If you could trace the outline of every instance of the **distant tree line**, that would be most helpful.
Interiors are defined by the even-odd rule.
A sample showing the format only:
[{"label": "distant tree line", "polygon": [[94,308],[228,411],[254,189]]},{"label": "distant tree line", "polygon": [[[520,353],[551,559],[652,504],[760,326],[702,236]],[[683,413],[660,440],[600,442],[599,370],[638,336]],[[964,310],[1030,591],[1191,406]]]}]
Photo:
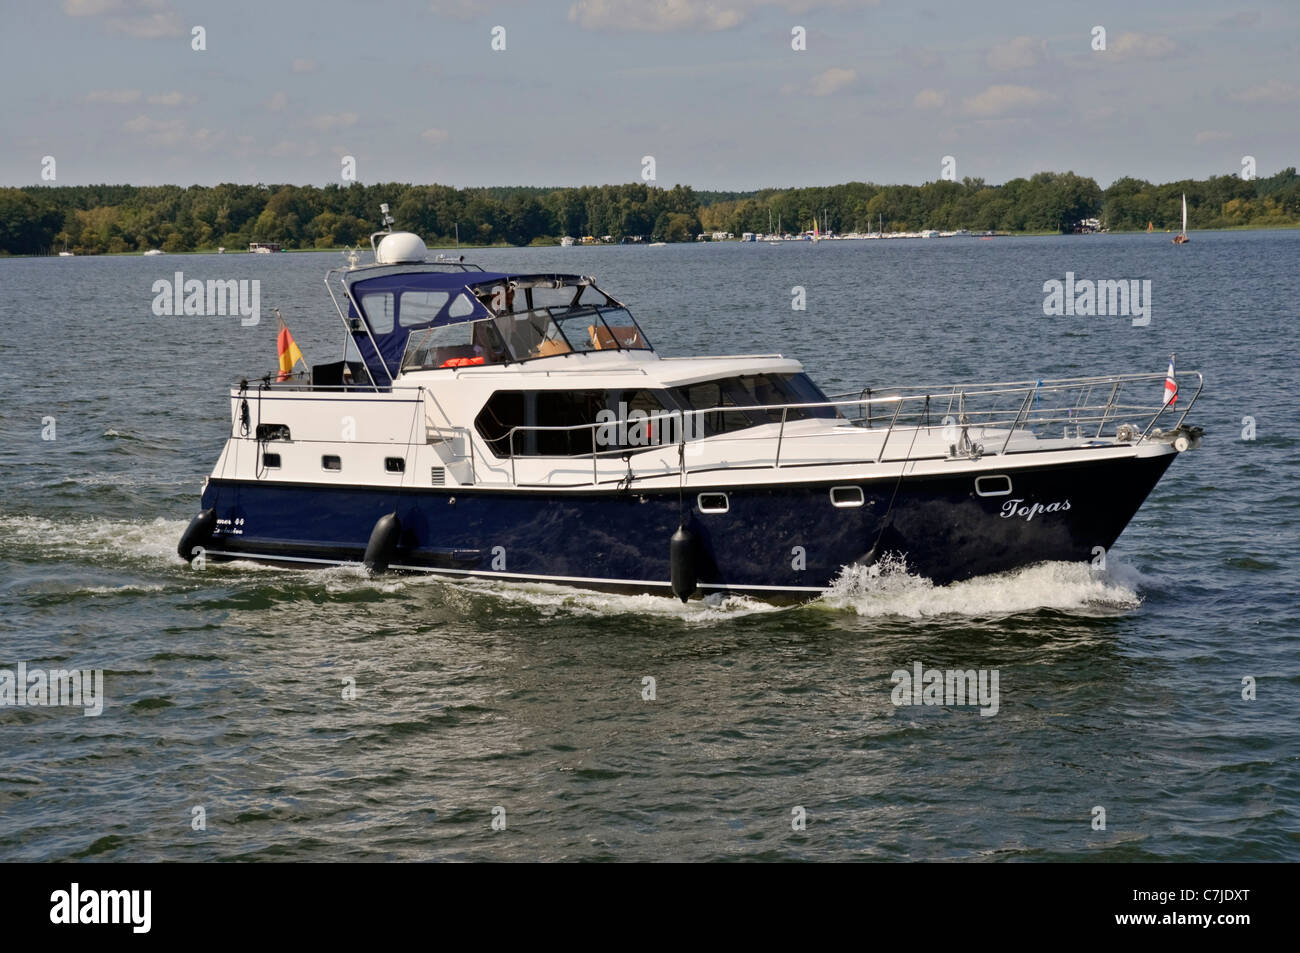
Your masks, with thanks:
[{"label": "distant tree line", "polygon": [[1103,191],[1092,178],[1049,171],[992,186],[979,179],[885,186],[857,182],[825,187],[734,192],[698,192],[681,184],[668,189],[642,184],[554,188],[518,187],[470,188],[392,183],[341,186],[245,185],[135,187],[126,185],[46,186],[0,189],[0,254],[44,254],[67,249],[78,254],[128,253],[157,248],[169,252],[246,248],[249,242],[277,242],[288,249],[333,248],[362,245],[378,226],[378,204],[388,202],[398,227],[417,232],[431,244],[551,244],[564,235],[688,242],[701,232],[766,233],[778,221],[787,233],[811,228],[815,218],[823,231],[915,231],[925,228],[1015,232],[1073,231],[1081,220],[1097,218],[1114,230],[1178,227],[1181,195],[1187,193],[1194,228],[1300,225],[1300,179],[1293,167],[1270,177],[1247,181],[1229,175],[1157,185],[1125,177]]}]

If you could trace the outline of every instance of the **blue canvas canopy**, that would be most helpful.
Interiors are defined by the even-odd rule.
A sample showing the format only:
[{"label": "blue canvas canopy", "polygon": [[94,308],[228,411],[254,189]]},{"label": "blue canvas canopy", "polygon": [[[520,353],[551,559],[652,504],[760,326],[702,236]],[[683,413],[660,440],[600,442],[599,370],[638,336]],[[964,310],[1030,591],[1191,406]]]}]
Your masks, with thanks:
[{"label": "blue canvas canopy", "polygon": [[[362,358],[375,374],[381,361],[392,378],[396,376],[411,332],[431,327],[489,318],[491,314],[468,289],[472,285],[508,280],[511,276],[501,273],[456,271],[452,272],[407,272],[357,280],[349,284],[352,295],[363,311],[359,316],[353,304],[349,304],[349,318],[361,317],[369,327],[370,335],[364,330],[353,331],[353,338]],[[412,292],[419,294],[421,300],[420,321],[403,320],[403,297]],[[431,293],[445,293],[446,299],[439,310],[430,314],[427,304]],[[366,300],[380,297],[386,307],[391,303],[392,311],[381,315]],[[379,350],[377,361],[370,334]]]},{"label": "blue canvas canopy", "polygon": [[361,318],[367,326],[353,331],[352,336],[360,355],[377,381],[385,377],[380,371],[381,366],[388,371],[387,377],[396,378],[411,333],[435,327],[489,319],[494,315],[477,296],[492,291],[494,286],[512,283],[523,285],[549,284],[553,287],[586,284],[591,282],[579,275],[556,274],[518,274],[460,270],[454,271],[412,271],[355,279],[348,284],[356,305],[349,303],[349,318]]}]

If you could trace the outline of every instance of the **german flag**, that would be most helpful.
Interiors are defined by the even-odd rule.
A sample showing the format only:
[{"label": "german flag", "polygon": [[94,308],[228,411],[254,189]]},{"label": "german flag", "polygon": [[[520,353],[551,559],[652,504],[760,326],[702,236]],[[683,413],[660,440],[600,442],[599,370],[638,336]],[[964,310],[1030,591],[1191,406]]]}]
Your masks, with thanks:
[{"label": "german flag", "polygon": [[279,329],[277,341],[279,372],[276,381],[285,381],[290,377],[294,367],[300,362],[307,366],[302,354],[277,309],[277,317],[279,321]]}]

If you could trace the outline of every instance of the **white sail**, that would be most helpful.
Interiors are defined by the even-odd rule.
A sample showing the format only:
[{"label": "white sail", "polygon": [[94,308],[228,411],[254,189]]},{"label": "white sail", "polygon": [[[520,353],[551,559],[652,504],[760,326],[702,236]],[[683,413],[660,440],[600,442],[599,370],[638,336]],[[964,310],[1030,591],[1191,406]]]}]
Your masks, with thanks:
[{"label": "white sail", "polygon": [[1185,237],[1187,230],[1187,206],[1185,194],[1182,195],[1182,233]]}]

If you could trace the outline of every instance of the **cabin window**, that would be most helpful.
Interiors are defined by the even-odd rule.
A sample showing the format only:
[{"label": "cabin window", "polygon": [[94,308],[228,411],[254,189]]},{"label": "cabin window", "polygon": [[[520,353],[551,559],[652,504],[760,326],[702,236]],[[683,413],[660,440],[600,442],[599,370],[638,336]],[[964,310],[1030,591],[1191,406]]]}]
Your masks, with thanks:
[{"label": "cabin window", "polygon": [[326,471],[341,471],[341,458],[337,455],[322,455],[322,469]]},{"label": "cabin window", "polygon": [[697,505],[701,513],[718,514],[729,512],[729,499],[727,493],[700,493],[697,498]]},{"label": "cabin window", "polygon": [[264,453],[262,455],[262,463],[264,469],[279,469],[281,466],[281,456],[277,453]]},{"label": "cabin window", "polygon": [[411,327],[430,324],[443,309],[450,297],[449,293],[444,291],[405,291],[399,299],[399,322],[402,327]]},{"label": "cabin window", "polygon": [[[828,399],[806,374],[759,374],[705,381],[675,388],[669,392],[683,410],[709,411],[701,415],[702,437],[731,432],[768,423],[780,423],[783,411],[777,406],[773,409],[729,410],[725,408],[761,407],[767,405],[823,403]],[[834,407],[793,408],[785,410],[785,420],[790,421],[817,418],[833,419],[840,416]]]},{"label": "cabin window", "polygon": [[405,472],[405,462],[404,458],[398,457],[385,457],[385,472],[392,474],[400,474]]},{"label": "cabin window", "polygon": [[861,487],[855,486],[839,486],[831,488],[830,493],[831,502],[835,507],[844,508],[861,507],[864,502],[864,495]]},{"label": "cabin window", "polygon": [[518,429],[513,436],[513,455],[518,456],[567,456],[590,455],[594,448],[597,453],[613,453],[675,443],[680,437],[680,423],[669,414],[661,392],[644,389],[611,390],[551,391],[500,391],[493,395],[476,418],[476,427],[496,456],[507,459],[512,453],[511,428],[572,428],[555,430]]}]

